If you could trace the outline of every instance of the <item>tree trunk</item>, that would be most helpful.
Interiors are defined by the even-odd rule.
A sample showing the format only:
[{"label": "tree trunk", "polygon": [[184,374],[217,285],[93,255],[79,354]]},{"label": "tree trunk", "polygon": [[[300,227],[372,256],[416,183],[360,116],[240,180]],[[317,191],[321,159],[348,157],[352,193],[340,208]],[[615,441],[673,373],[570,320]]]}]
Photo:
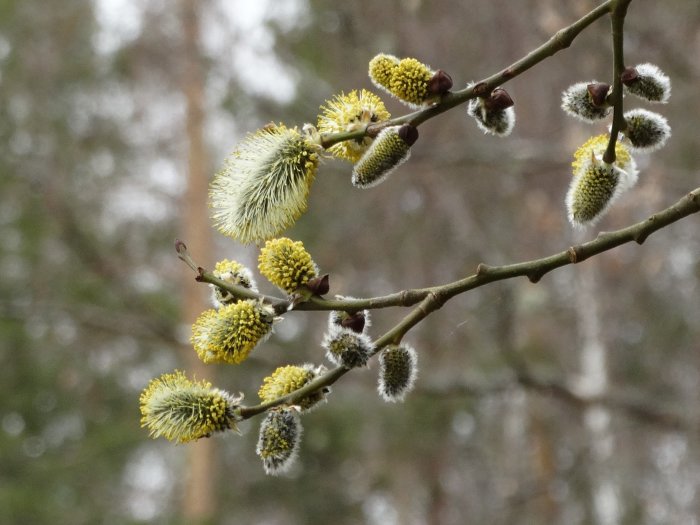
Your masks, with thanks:
[{"label": "tree trunk", "polygon": [[[203,100],[204,96],[204,76],[199,48],[200,39],[198,3],[190,0],[182,0],[181,5],[181,17],[184,40],[183,45],[183,66],[182,89],[186,99],[186,128],[188,148],[187,184],[182,207],[182,221],[181,230],[182,238],[195,258],[202,261],[211,253],[212,238],[207,209],[208,180],[207,176],[208,162],[203,136],[204,118]],[[182,502],[182,514],[186,523],[200,524],[211,521],[216,511],[216,466],[214,440],[203,439],[187,446],[188,460],[184,482]],[[203,310],[207,309],[206,288],[196,282],[190,269],[182,264],[185,274],[182,280],[183,301],[182,322],[189,327]],[[206,378],[210,373],[196,355],[190,345],[185,348],[185,362],[190,376],[194,375],[198,379]]]}]

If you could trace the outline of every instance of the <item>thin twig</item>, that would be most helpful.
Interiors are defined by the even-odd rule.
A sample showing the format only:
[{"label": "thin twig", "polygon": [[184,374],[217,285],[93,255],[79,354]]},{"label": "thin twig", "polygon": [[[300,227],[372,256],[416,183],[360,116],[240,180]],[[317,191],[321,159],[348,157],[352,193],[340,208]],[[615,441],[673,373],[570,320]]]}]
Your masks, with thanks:
[{"label": "thin twig", "polygon": [[[375,341],[375,353],[390,344],[399,342],[408,331],[454,296],[489,283],[525,275],[532,282],[538,282],[542,276],[554,269],[583,261],[593,256],[630,242],[636,242],[641,245],[650,234],[695,213],[700,212],[700,188],[697,188],[669,207],[650,216],[646,219],[628,227],[611,232],[602,232],[594,240],[571,247],[567,250],[544,258],[502,266],[493,266],[479,265],[476,273],[461,280],[441,286],[393,294],[385,298],[393,298],[406,296],[415,297],[423,295],[422,301],[394,327]],[[294,404],[309,395],[334,383],[349,371],[341,366],[329,371],[291,394],[267,403],[250,407],[240,407],[239,414],[245,419],[261,413],[274,406],[285,404]],[[389,305],[380,298],[347,301],[354,308],[380,304],[384,307]],[[329,309],[323,299],[317,298],[312,302],[300,304],[300,308],[322,310]],[[346,301],[331,301],[334,308]],[[234,294],[235,288],[225,287]],[[405,306],[398,302],[392,306]]]},{"label": "thin twig", "polygon": [[[356,311],[366,309],[370,310],[391,307],[407,307],[414,306],[432,295],[431,302],[442,303],[456,295],[492,282],[523,276],[535,284],[546,274],[559,267],[577,263],[626,243],[633,242],[641,244],[654,232],[700,210],[700,187],[690,192],[674,204],[633,225],[615,231],[599,233],[595,239],[581,244],[571,246],[567,250],[541,258],[502,266],[491,266],[483,263],[479,264],[475,273],[456,281],[442,285],[425,288],[406,290],[382,296],[367,298],[339,299],[326,299],[316,296],[295,306],[294,311],[328,311],[333,310]],[[291,300],[256,293],[242,287],[231,284],[216,277],[208,271],[196,266],[197,272],[196,280],[216,285],[240,299],[258,299],[274,306],[278,313],[287,312]],[[429,309],[425,304],[423,310]]]},{"label": "thin twig", "polygon": [[326,149],[339,142],[369,136],[376,136],[383,127],[398,125],[407,123],[416,126],[477,96],[487,95],[495,88],[518,76],[549,57],[564,49],[568,48],[576,37],[588,26],[611,11],[616,0],[608,0],[597,7],[572,24],[558,31],[546,42],[506,68],[458,91],[448,93],[436,104],[409,114],[380,123],[370,125],[364,130],[332,134],[322,134],[322,146]]},{"label": "thin twig", "polygon": [[604,162],[611,164],[616,160],[616,154],[615,150],[617,141],[618,133],[624,129],[626,125],[623,113],[623,91],[621,79],[621,75],[625,68],[624,61],[624,24],[629,4],[632,0],[616,0],[613,6],[611,14],[611,30],[613,53],[613,82],[612,93],[610,96],[610,102],[613,106],[613,118],[608,145],[603,157]]}]

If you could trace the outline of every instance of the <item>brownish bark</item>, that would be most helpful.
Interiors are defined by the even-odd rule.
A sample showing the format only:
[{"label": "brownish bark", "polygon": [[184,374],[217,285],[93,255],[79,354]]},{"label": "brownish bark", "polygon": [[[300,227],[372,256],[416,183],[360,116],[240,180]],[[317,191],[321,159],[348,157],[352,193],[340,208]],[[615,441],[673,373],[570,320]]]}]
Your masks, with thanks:
[{"label": "brownish bark", "polygon": [[[207,211],[208,178],[207,171],[209,163],[203,137],[204,119],[204,75],[199,47],[200,41],[198,3],[186,0],[180,3],[183,34],[183,65],[182,88],[186,101],[186,129],[188,149],[187,184],[182,204],[182,215],[181,236],[193,254],[203,261],[211,251],[212,238]],[[184,479],[182,503],[182,514],[186,522],[200,524],[211,520],[216,511],[216,453],[214,440],[203,439],[187,446],[188,457],[187,468]],[[194,281],[191,271],[183,264],[182,293],[182,322],[189,326],[207,306],[205,289]],[[188,344],[184,349],[186,365],[190,376],[194,375],[198,379],[206,378],[210,373]]]}]

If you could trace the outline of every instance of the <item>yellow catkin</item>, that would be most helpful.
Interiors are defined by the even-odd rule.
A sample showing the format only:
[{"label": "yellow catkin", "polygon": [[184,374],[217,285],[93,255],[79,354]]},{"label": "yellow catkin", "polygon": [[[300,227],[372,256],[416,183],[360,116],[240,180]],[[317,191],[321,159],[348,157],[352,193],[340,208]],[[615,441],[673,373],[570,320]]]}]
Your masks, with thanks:
[{"label": "yellow catkin", "polygon": [[[593,155],[597,158],[601,158],[607,148],[609,137],[606,133],[588,139],[582,146],[578,148],[574,155],[574,159],[572,166],[574,174],[590,161],[591,155]],[[622,143],[618,141],[615,146],[616,158],[615,164],[621,169],[627,171],[632,163],[632,157],[627,147]]]},{"label": "yellow catkin", "polygon": [[260,273],[276,286],[289,294],[293,294],[310,280],[318,276],[318,269],[301,241],[293,241],[287,238],[278,238],[266,242],[265,246],[261,249],[258,261]]},{"label": "yellow catkin", "polygon": [[[337,95],[321,107],[322,113],[318,118],[318,132],[333,134],[363,130],[370,124],[385,121],[390,118],[390,114],[386,109],[381,99],[372,92],[365,90],[358,92],[354,90],[349,93]],[[344,141],[331,146],[328,151],[334,156],[356,163],[373,140],[368,136],[357,139]]]},{"label": "yellow catkin", "polygon": [[268,307],[255,300],[243,300],[225,305],[217,310],[211,309],[202,313],[192,326],[192,332],[191,341],[195,350],[202,361],[206,363],[219,363],[238,364],[244,361],[253,349],[271,333],[274,316],[274,312]]},{"label": "yellow catkin", "polygon": [[382,53],[375,56],[369,63],[369,77],[376,86],[389,91],[393,71],[398,67],[400,60],[396,57],[392,55]]},{"label": "yellow catkin", "polygon": [[248,135],[231,155],[223,168],[215,176],[211,184],[209,193],[214,225],[220,232],[244,243],[258,243],[278,235],[294,224],[307,208],[307,197],[318,166],[318,146],[295,128],[273,125]]},{"label": "yellow catkin", "polygon": [[353,185],[360,188],[368,188],[383,182],[393,170],[408,159],[410,155],[410,147],[399,135],[399,126],[392,126],[382,130],[362,157],[353,168],[352,181]]},{"label": "yellow catkin", "polygon": [[404,58],[393,71],[390,82],[389,91],[399,99],[415,107],[423,104],[428,96],[428,85],[430,80],[434,73],[424,64],[413,58]]},{"label": "yellow catkin", "polygon": [[[289,365],[277,368],[270,376],[264,378],[263,383],[259,390],[258,394],[262,402],[270,402],[292,393],[301,388],[315,379],[326,370],[323,366],[315,367],[309,363],[301,366]],[[314,407],[326,399],[326,395],[330,390],[326,387],[310,394],[302,399],[294,402],[302,411],[306,411]]]},{"label": "yellow catkin", "polygon": [[148,428],[153,438],[162,437],[178,443],[184,443],[208,436],[214,432],[230,429],[236,430],[234,410],[240,400],[223,391],[216,389],[207,381],[191,381],[179,370],[152,380],[140,396],[141,426]]}]

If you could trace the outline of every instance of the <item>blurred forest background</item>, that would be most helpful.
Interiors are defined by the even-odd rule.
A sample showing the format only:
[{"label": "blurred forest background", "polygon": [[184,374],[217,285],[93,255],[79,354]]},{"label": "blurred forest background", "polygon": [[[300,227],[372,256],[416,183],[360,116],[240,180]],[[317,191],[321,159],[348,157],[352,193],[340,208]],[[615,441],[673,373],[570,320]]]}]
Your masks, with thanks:
[{"label": "blurred forest background", "polygon": [[[325,406],[305,417],[300,461],[287,477],[266,477],[254,451],[259,418],[243,423],[243,436],[227,435],[185,447],[150,438],[139,426],[138,395],[151,378],[180,367],[256,403],[259,383],[279,364],[322,361],[323,313],[293,313],[277,326],[275,335],[241,367],[199,366],[188,343],[190,322],[207,304],[208,291],[176,257],[172,241],[180,236],[201,265],[229,256],[254,267],[258,252],[212,232],[204,206],[207,182],[244,134],[272,121],[298,125],[315,121],[321,104],[337,92],[371,87],[366,63],[378,52],[414,57],[451,73],[457,88],[501,70],[600,2],[547,0],[334,2],[329,0],[192,1],[80,0],[0,0],[0,524],[186,523],[239,524],[697,524],[700,513],[700,217],[690,217],[650,237],[643,246],[629,245],[547,275],[538,285],[521,278],[486,286],[454,299],[405,338],[420,352],[418,388],[400,405],[385,405],[375,393],[376,364],[342,377]],[[331,292],[364,297],[452,281],[474,272],[478,263],[505,264],[550,255],[597,233],[576,234],[567,223],[563,204],[574,148],[606,128],[572,121],[559,108],[561,91],[576,81],[611,81],[609,22],[606,17],[589,27],[571,46],[505,86],[516,102],[517,125],[506,140],[483,136],[462,106],[424,124],[412,158],[378,188],[357,191],[350,184],[350,164],[326,160],[311,191],[309,211],[287,235],[303,241],[323,271],[331,272]],[[664,150],[639,158],[640,182],[599,225],[602,230],[623,227],[673,203],[699,183],[700,6],[696,0],[633,0],[626,23],[626,62],[655,62],[673,78],[670,104],[652,109],[667,116],[674,135]],[[374,312],[372,334],[379,336],[406,313],[400,309]],[[401,105],[384,97],[393,116],[407,113]],[[627,107],[645,106],[628,97]]]}]

